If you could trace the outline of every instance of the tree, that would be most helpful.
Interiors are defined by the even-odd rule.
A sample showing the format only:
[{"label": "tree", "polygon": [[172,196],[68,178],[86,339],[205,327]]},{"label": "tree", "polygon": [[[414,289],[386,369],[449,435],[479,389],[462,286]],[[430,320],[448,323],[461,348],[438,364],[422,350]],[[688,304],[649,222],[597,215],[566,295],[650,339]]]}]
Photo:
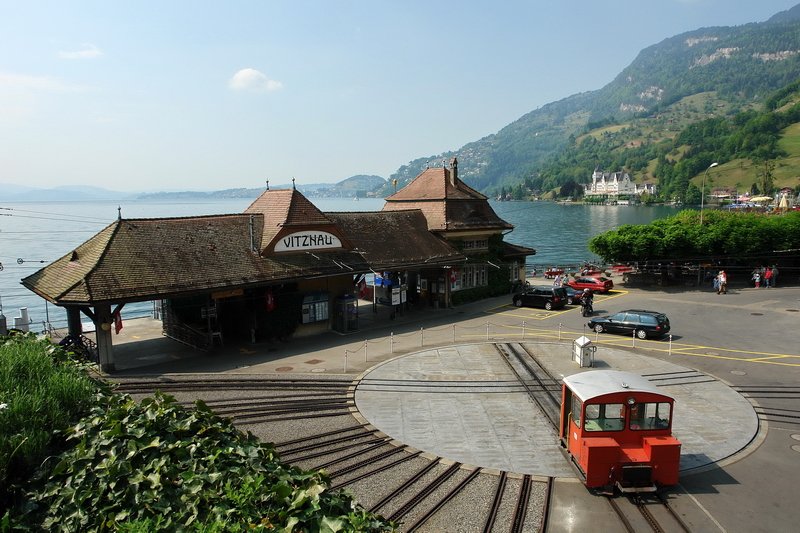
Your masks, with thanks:
[{"label": "tree", "polygon": [[559,191],[559,197],[566,197],[575,198],[579,197],[582,190],[582,186],[577,183],[574,179],[569,179],[562,185]]},{"label": "tree", "polygon": [[693,184],[689,184],[686,191],[685,196],[684,194],[685,203],[691,205],[699,204],[701,197],[701,193],[699,188]]},{"label": "tree", "polygon": [[764,160],[763,165],[763,170],[759,171],[757,175],[759,188],[763,194],[768,195],[772,194],[774,190],[774,185],[773,172],[776,164],[771,160]]}]

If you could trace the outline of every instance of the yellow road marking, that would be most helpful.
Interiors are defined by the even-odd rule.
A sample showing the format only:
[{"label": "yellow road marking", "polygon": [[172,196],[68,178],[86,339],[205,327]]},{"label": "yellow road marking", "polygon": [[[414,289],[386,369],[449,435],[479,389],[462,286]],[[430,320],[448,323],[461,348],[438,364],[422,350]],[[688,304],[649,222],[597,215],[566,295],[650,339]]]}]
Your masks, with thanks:
[{"label": "yellow road marking", "polygon": [[766,361],[772,359],[796,358],[800,358],[800,356],[796,355],[776,355],[770,357],[752,358],[746,360],[752,362],[757,362]]},{"label": "yellow road marking", "polygon": [[[800,354],[786,354],[746,350],[713,346],[670,343],[666,340],[646,340],[636,339],[635,346],[631,339],[623,336],[600,338],[595,334],[594,342],[598,345],[626,348],[639,347],[644,345],[645,349],[657,352],[721,360],[785,366],[800,367],[800,362],[783,362],[787,359],[800,359]],[[553,330],[526,328],[524,332],[513,333],[506,336],[519,337],[523,340],[527,339],[550,338],[560,340],[568,339],[579,333],[572,330]],[[527,319],[545,320],[574,310],[579,312],[579,306],[555,311],[548,311],[528,313],[512,313],[507,311],[496,311],[506,316],[515,316]],[[629,294],[627,290],[614,290],[610,293],[596,296],[596,301],[601,302]],[[489,311],[502,310],[509,308],[516,309],[510,304],[504,304]],[[523,329],[518,325],[500,325],[507,328]],[[486,334],[474,334],[467,337],[486,338]],[[722,352],[730,355],[725,355],[717,353],[706,353],[710,352]],[[595,333],[592,331],[583,334]],[[492,337],[498,336],[495,332]]]}]

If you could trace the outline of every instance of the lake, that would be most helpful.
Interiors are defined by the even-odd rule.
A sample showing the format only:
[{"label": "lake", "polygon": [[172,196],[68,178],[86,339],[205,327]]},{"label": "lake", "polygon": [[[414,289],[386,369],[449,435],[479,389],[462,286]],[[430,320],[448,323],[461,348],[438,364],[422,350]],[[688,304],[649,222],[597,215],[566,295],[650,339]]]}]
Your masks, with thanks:
[{"label": "lake", "polygon": [[[123,218],[147,218],[242,213],[254,199],[170,202],[156,201],[103,201],[79,202],[0,203],[0,298],[0,310],[7,318],[8,326],[12,327],[21,307],[26,307],[32,322],[31,330],[41,331],[46,320],[57,328],[66,326],[65,312],[22,287],[20,280],[52,261],[66,254],[115,220],[119,209]],[[599,259],[588,251],[587,242],[592,236],[625,224],[643,224],[676,213],[676,208],[665,206],[603,206],[546,202],[490,202],[497,215],[516,227],[505,239],[509,242],[537,249],[537,254],[528,258],[529,267],[539,270],[552,265],[577,265]],[[308,198],[323,211],[379,211],[384,205],[383,199],[353,199]],[[152,303],[127,304],[123,311],[124,318],[150,315]]]}]

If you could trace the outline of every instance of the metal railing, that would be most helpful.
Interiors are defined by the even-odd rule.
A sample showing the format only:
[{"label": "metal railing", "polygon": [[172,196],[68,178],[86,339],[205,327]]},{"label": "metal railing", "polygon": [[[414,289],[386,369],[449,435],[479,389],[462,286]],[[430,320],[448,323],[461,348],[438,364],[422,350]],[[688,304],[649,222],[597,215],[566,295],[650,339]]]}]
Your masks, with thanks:
[{"label": "metal railing", "polygon": [[185,324],[174,322],[164,322],[163,327],[164,335],[193,348],[203,351],[209,351],[212,346],[212,338],[210,333],[192,327]]},{"label": "metal railing", "polygon": [[[559,323],[558,330],[532,327],[524,321],[517,324],[498,324],[488,321],[484,324],[471,326],[456,324],[427,328],[422,327],[418,330],[400,334],[390,333],[388,337],[365,340],[359,343],[355,343],[344,349],[344,372],[347,373],[349,361],[358,357],[358,362],[365,364],[393,356],[420,350],[424,348],[466,343],[505,341],[533,341],[570,344],[581,336],[592,336],[594,344],[612,347],[636,348],[637,340],[635,334],[630,337],[611,335],[602,336],[591,330],[572,330]],[[672,352],[672,335],[669,335],[666,350],[663,342],[658,341],[658,350]],[[640,344],[647,341],[639,340]]]}]

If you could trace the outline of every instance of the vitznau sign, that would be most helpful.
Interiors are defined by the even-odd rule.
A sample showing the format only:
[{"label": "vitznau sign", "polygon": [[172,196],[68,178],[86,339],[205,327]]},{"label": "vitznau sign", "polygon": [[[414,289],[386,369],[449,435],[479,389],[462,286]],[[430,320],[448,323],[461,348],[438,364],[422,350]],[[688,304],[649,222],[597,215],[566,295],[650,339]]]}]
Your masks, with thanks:
[{"label": "vitznau sign", "polygon": [[301,231],[284,236],[275,244],[274,252],[301,251],[319,249],[324,249],[341,248],[342,244],[338,237],[330,233],[322,231]]}]

